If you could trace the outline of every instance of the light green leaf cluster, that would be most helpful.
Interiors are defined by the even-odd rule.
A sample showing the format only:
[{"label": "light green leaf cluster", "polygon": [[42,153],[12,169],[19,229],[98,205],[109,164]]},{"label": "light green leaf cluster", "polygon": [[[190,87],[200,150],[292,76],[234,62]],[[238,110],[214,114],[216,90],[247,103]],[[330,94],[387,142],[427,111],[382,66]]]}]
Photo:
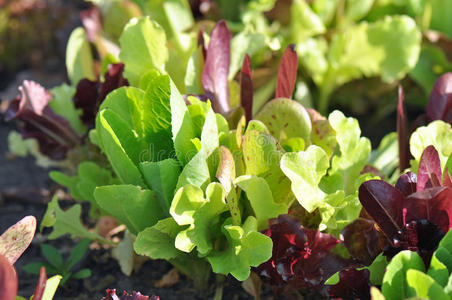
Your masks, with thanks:
[{"label": "light green leaf cluster", "polygon": [[[301,206],[310,213],[318,210],[321,217],[320,230],[327,229],[331,232],[338,232],[349,223],[358,217],[361,207],[358,199],[357,188],[362,181],[369,178],[368,174],[360,175],[369,158],[371,147],[370,141],[366,138],[360,136],[361,132],[357,120],[352,118],[346,118],[340,111],[335,111],[327,118],[333,132],[325,131],[330,140],[329,146],[337,146],[332,148],[328,147],[322,148],[316,145],[311,145],[303,151],[293,152],[284,154],[281,160],[281,169],[290,180],[292,184],[292,191]],[[319,124],[314,124],[314,128],[318,128]],[[317,121],[323,126],[325,122]],[[334,143],[331,143],[331,138],[334,138]],[[328,154],[325,149],[329,150]]]},{"label": "light green leaf cluster", "polygon": [[383,278],[382,289],[382,293],[387,300],[415,297],[431,299],[451,299],[452,295],[452,264],[450,258],[452,254],[452,233],[449,231],[440,242],[437,249],[433,254],[430,265],[427,270],[422,259],[416,252],[406,250],[399,253],[391,260],[387,267],[386,272]]},{"label": "light green leaf cluster", "polygon": [[411,136],[410,141],[410,151],[414,158],[411,162],[411,167],[414,172],[417,172],[421,156],[423,151],[427,146],[432,145],[437,149],[441,163],[441,168],[443,170],[449,157],[452,153],[452,129],[451,125],[440,120],[432,122],[426,126],[419,127]]}]

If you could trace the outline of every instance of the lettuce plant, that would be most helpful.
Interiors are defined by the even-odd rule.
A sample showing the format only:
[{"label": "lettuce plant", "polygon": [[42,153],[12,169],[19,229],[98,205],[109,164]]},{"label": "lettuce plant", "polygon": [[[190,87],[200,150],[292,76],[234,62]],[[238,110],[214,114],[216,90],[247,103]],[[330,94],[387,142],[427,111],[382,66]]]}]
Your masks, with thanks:
[{"label": "lettuce plant", "polygon": [[[383,253],[390,257],[405,249],[418,252],[427,265],[430,260],[431,255],[441,239],[449,230],[452,225],[450,218],[452,211],[450,210],[452,198],[452,187],[449,172],[447,166],[443,175],[438,154],[433,146],[429,146],[424,151],[421,158],[418,174],[409,172],[401,176],[394,187],[382,180],[372,180],[364,182],[359,189],[359,198],[366,212],[375,222],[387,238]],[[368,243],[373,243],[368,249],[379,248],[379,239],[366,239],[371,233],[359,237],[349,244],[355,250],[365,251]],[[364,243],[357,243],[361,238],[365,239]],[[376,230],[370,222],[370,230]],[[354,222],[366,222],[358,219]],[[355,234],[360,235],[359,231]],[[352,238],[353,234],[348,237]]]}]

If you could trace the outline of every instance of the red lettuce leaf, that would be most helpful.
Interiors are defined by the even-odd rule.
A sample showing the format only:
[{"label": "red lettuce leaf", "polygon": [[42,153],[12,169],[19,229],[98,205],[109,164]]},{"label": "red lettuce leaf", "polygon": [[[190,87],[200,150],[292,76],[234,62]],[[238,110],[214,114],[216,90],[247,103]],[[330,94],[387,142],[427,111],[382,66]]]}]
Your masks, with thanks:
[{"label": "red lettuce leaf", "polygon": [[426,113],[429,121],[438,120],[442,120],[449,123],[452,123],[452,73],[445,73],[437,79],[431,92],[429,101],[426,108]]},{"label": "red lettuce leaf", "polygon": [[15,269],[4,256],[0,255],[0,299],[5,300],[15,300],[18,288],[18,281]]},{"label": "red lettuce leaf", "polygon": [[298,62],[297,55],[295,49],[295,45],[291,44],[287,48],[284,53],[283,53],[278,71],[277,83],[275,97],[278,98],[282,97],[287,98],[291,98],[294,90],[297,76]]},{"label": "red lettuce leaf", "polygon": [[334,236],[322,233],[317,230],[307,229],[300,225],[296,219],[288,215],[281,215],[276,219],[269,220],[269,229],[264,233],[271,238],[273,242],[273,250],[271,259],[258,267],[258,274],[266,281],[275,286],[278,292],[287,293],[294,289],[305,289],[314,290],[321,294],[326,295],[326,290],[324,283],[330,276],[346,267],[351,263],[330,251],[339,241]]},{"label": "red lettuce leaf", "polygon": [[40,274],[38,282],[35,288],[35,289],[33,296],[33,300],[41,300],[46,286],[47,278],[46,271],[44,266],[41,266],[40,270]]},{"label": "red lettuce leaf", "polygon": [[352,257],[365,265],[370,265],[374,260],[383,250],[385,240],[377,230],[376,230],[374,221],[362,218],[359,218],[354,221],[343,229],[341,233],[341,237],[345,246]]},{"label": "red lettuce leaf", "polygon": [[403,226],[403,216],[402,211],[403,207],[404,197],[402,193],[387,182],[380,180],[369,180],[360,185],[359,192],[359,199],[366,211],[376,222],[385,234],[391,241],[396,237]]},{"label": "red lettuce leaf", "polygon": [[398,143],[399,155],[399,169],[401,172],[409,167],[409,135],[407,127],[407,122],[405,110],[404,105],[404,101],[405,97],[403,89],[401,85],[399,85],[398,92],[398,97],[397,120]]},{"label": "red lettuce leaf", "polygon": [[452,179],[450,175],[450,173],[447,165],[444,171],[443,180],[443,181],[442,185],[448,187],[452,188]]},{"label": "red lettuce leaf", "polygon": [[74,103],[76,108],[82,109],[82,114],[81,118],[84,124],[85,124],[90,128],[94,128],[94,122],[98,109],[103,101],[110,92],[120,87],[129,85],[128,81],[123,76],[124,64],[120,63],[115,64],[110,64],[107,71],[104,76],[104,82],[97,81],[93,81],[86,79],[79,80],[74,98]]},{"label": "red lettuce leaf", "polygon": [[407,173],[401,175],[396,183],[395,187],[400,191],[402,192],[402,193],[405,197],[411,194],[416,192],[417,186],[417,176],[415,173],[411,172],[407,172]]},{"label": "red lettuce leaf", "polygon": [[441,186],[441,180],[442,176],[440,160],[438,153],[434,147],[435,146],[429,145],[423,152],[420,161],[417,179],[417,192],[421,191],[427,188]]},{"label": "red lettuce leaf", "polygon": [[339,271],[339,282],[329,288],[330,297],[333,299],[359,299],[363,300],[366,299],[370,299],[370,274],[369,270],[365,269],[361,270],[351,269],[348,269]]},{"label": "red lettuce leaf", "polygon": [[212,31],[210,41],[206,53],[205,63],[202,75],[202,83],[207,97],[211,99],[213,108],[217,113],[224,114],[230,110],[229,95],[229,87],[228,78],[230,63],[230,48],[231,34],[224,20],[220,20],[216,25]]},{"label": "red lettuce leaf", "polygon": [[71,127],[68,121],[64,118],[56,114],[49,106],[52,96],[44,87],[35,82],[25,80],[19,88],[20,96],[11,101],[9,106],[5,114],[6,121],[18,119],[24,122],[24,126],[20,130],[23,138],[35,138],[38,142],[40,151],[51,158],[57,160],[64,159],[68,150],[80,143],[80,139]]},{"label": "red lettuce leaf", "polygon": [[107,289],[106,292],[106,296],[101,299],[104,300],[158,300],[161,298],[157,296],[150,296],[143,295],[139,292],[135,292],[135,291],[130,295],[125,291],[124,290],[123,295],[119,296],[116,293],[116,289]]},{"label": "red lettuce leaf", "polygon": [[405,223],[408,223],[412,221],[424,219],[437,225],[444,233],[448,232],[452,224],[452,189],[447,187],[435,187],[422,190],[422,191],[409,195],[404,202],[405,219]]},{"label": "red lettuce leaf", "polygon": [[240,83],[240,92],[241,106],[245,112],[246,121],[249,122],[252,118],[253,96],[253,86],[251,70],[250,59],[247,53],[244,58],[241,72]]}]

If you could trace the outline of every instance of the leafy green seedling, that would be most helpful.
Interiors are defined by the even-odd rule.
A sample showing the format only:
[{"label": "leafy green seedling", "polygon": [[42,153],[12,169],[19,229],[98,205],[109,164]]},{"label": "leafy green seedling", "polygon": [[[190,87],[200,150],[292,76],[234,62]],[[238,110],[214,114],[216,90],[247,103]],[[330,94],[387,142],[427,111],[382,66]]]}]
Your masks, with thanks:
[{"label": "leafy green seedling", "polygon": [[59,284],[63,286],[70,278],[75,279],[81,279],[91,277],[91,270],[85,268],[77,271],[74,267],[81,261],[88,249],[90,241],[87,239],[83,239],[76,245],[70,254],[69,258],[64,262],[63,257],[56,248],[50,245],[46,244],[41,245],[42,253],[47,261],[45,262],[33,262],[26,265],[22,268],[27,272],[33,274],[39,274],[41,266],[45,267],[48,274],[53,275],[57,274],[63,276]]}]

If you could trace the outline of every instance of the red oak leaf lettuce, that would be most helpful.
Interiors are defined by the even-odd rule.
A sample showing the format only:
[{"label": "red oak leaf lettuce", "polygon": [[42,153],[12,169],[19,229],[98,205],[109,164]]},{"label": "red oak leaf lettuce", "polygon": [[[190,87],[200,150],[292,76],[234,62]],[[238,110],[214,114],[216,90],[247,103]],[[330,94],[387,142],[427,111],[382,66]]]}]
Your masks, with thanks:
[{"label": "red oak leaf lettuce", "polygon": [[369,270],[365,269],[361,270],[351,269],[344,269],[339,272],[339,282],[329,288],[329,294],[332,299],[359,299],[363,300],[366,299],[370,299],[370,274]]},{"label": "red oak leaf lettuce", "polygon": [[337,255],[329,251],[336,246],[339,242],[334,236],[322,233],[317,230],[313,230],[305,228],[294,218],[288,215],[281,215],[276,219],[269,220],[269,229],[264,232],[267,236],[271,237],[273,244],[273,250],[271,259],[258,267],[258,274],[266,281],[275,286],[278,292],[286,293],[293,289],[301,289],[312,290],[325,296],[327,293],[324,283],[330,276],[348,266],[349,262]]},{"label": "red oak leaf lettuce", "polygon": [[389,245],[385,250],[385,255],[390,257],[403,250],[417,251],[423,258],[427,266],[432,254],[441,239],[449,230],[452,225],[452,187],[441,185],[441,170],[438,153],[433,146],[429,146],[424,151],[421,157],[418,175],[410,172],[401,176],[394,187],[382,180],[370,180],[363,183],[359,189],[359,199],[364,208],[388,239]]}]

